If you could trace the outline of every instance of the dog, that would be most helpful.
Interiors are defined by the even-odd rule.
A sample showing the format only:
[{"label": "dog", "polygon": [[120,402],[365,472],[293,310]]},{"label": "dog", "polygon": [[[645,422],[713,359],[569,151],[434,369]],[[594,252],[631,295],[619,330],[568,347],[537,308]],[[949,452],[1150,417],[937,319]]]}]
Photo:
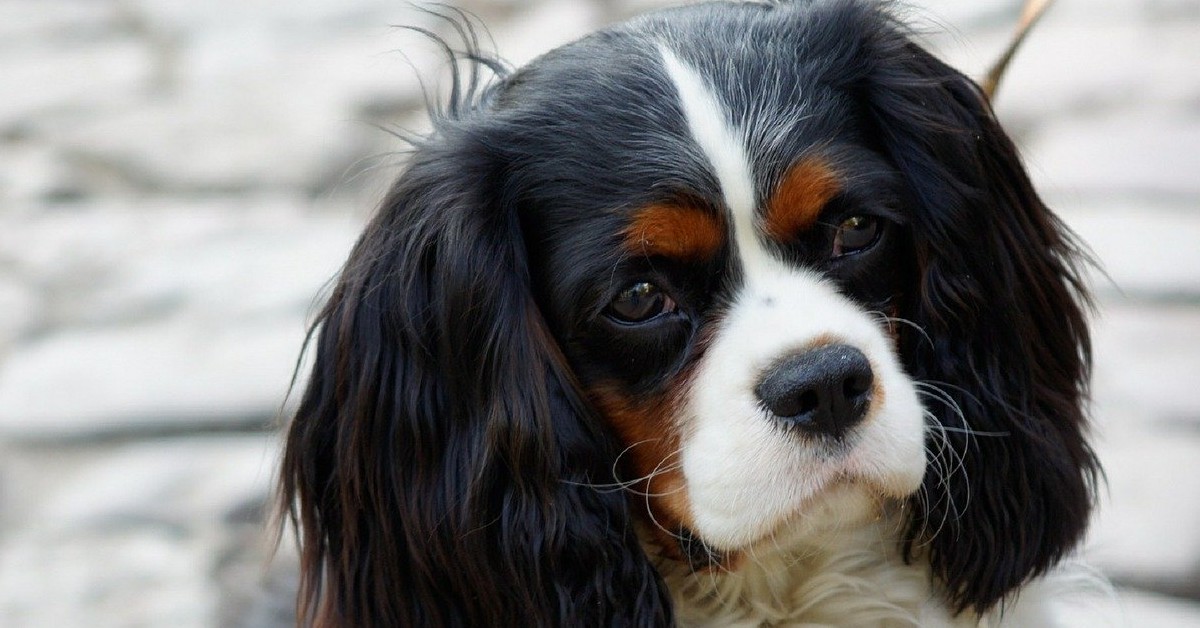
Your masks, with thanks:
[{"label": "dog", "polygon": [[978,85],[925,51],[887,5],[861,0],[797,0],[769,2],[711,2],[650,13],[561,47],[512,72],[477,50],[474,26],[457,22],[470,50],[453,65],[453,90],[355,246],[309,336],[315,362],[286,437],[280,495],[300,531],[302,582],[298,608],[302,623],[318,626],[904,626],[1048,625],[1058,596],[1046,593],[1086,530],[1100,470],[1086,437],[1085,399],[1091,358],[1081,246],[1040,198]]}]

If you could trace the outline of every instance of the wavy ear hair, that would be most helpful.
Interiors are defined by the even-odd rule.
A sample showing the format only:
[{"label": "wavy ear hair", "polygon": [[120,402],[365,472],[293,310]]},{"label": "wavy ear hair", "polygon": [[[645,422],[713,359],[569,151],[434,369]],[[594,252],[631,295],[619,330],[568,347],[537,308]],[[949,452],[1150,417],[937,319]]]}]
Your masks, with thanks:
[{"label": "wavy ear hair", "polygon": [[1090,340],[1083,309],[1088,300],[1077,268],[1084,258],[1069,231],[1038,197],[1012,143],[998,124],[978,85],[898,35],[877,53],[869,90],[870,111],[885,149],[906,179],[913,203],[914,288],[900,314],[924,331],[903,330],[900,349],[911,375],[926,386],[932,462],[915,514],[906,553],[926,553],[957,609],[988,610],[1029,578],[1050,568],[1082,538],[1093,502],[1099,466],[1085,439],[1084,409],[1090,365]]},{"label": "wavy ear hair", "polygon": [[665,588],[639,547],[624,494],[598,491],[591,484],[612,482],[613,445],[603,425],[589,413],[531,295],[525,249],[514,200],[503,179],[489,112],[477,102],[454,105],[419,148],[355,247],[314,327],[315,366],[288,434],[282,472],[281,499],[301,528],[302,578],[299,612],[302,624],[329,627],[584,625],[631,626],[669,625],[671,613]]}]

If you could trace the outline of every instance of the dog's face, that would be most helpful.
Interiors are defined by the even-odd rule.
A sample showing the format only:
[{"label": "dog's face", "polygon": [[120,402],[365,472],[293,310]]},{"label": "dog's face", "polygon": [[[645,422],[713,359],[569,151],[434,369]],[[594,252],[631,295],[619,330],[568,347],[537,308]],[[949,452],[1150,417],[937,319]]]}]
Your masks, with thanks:
[{"label": "dog's face", "polygon": [[[735,555],[795,519],[833,485],[854,485],[875,496],[902,498],[918,490],[925,466],[923,410],[897,356],[895,313],[905,297],[913,266],[908,227],[913,207],[897,167],[862,133],[869,123],[863,106],[776,40],[787,17],[746,22],[748,46],[729,46],[739,23],[732,20],[676,46],[689,54],[686,60],[666,44],[614,48],[586,41],[562,54],[590,57],[586,86],[571,80],[585,68],[551,61],[526,71],[506,97],[520,103],[556,89],[554,108],[517,107],[521,128],[553,128],[565,111],[587,111],[573,134],[537,133],[518,175],[539,183],[520,202],[539,306],[590,400],[619,438],[626,478],[667,551],[709,559]],[[660,100],[640,107],[629,94],[656,93]],[[669,22],[683,34],[696,32],[680,19]]]},{"label": "dog's face", "polygon": [[848,518],[848,510],[827,509],[830,494],[910,506],[908,525],[894,540],[910,558],[927,561],[950,608],[985,610],[1071,549],[1085,527],[1096,463],[1082,436],[1088,341],[1071,238],[1036,196],[1013,148],[974,84],[911,42],[892,16],[867,1],[715,3],[653,14],[553,51],[477,93],[477,74],[455,75],[461,89],[424,139],[355,249],[318,321],[315,367],[288,438],[283,495],[304,526],[305,591],[301,610],[325,625],[668,623],[671,605],[634,529],[646,530],[667,555],[696,567],[736,568],[738,555],[811,521],[815,513]]}]

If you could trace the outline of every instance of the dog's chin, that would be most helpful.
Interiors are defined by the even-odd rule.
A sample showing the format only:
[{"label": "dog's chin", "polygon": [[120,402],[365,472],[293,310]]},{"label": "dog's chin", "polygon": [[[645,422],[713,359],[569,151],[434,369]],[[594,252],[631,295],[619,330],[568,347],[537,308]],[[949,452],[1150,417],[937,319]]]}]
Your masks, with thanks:
[{"label": "dog's chin", "polygon": [[780,522],[764,537],[756,541],[750,548],[757,554],[765,551],[818,546],[827,542],[833,532],[850,529],[882,520],[888,514],[902,510],[912,492],[901,494],[886,492],[874,484],[848,481],[834,483],[822,491],[791,516]]},{"label": "dog's chin", "polygon": [[689,530],[694,542],[700,542],[707,551],[715,555],[730,556],[767,552],[818,544],[834,530],[843,530],[878,521],[885,515],[902,509],[907,500],[918,488],[920,480],[893,478],[886,482],[840,476],[832,479],[792,504],[771,509],[768,518],[749,513],[732,534],[730,525],[720,530],[705,530],[701,525]]},{"label": "dog's chin", "polygon": [[686,563],[689,572],[729,573],[738,570],[747,556],[760,559],[779,553],[800,555],[832,549],[828,545],[842,533],[868,525],[878,525],[880,534],[901,534],[906,520],[904,513],[909,498],[916,490],[915,486],[906,492],[896,492],[875,482],[840,478],[826,484],[781,515],[770,520],[746,518],[742,533],[732,540],[728,535],[707,533],[696,527],[682,527],[677,535],[670,535],[670,548],[663,545],[663,535],[642,536],[666,551],[661,554]]},{"label": "dog's chin", "polygon": [[[843,447],[818,449],[815,443],[809,443],[803,456],[776,455],[745,456],[737,465],[703,465],[691,457],[684,470],[696,472],[687,475],[690,515],[687,519],[691,533],[709,549],[727,554],[748,550],[785,533],[789,536],[819,536],[821,530],[849,526],[878,517],[881,511],[907,501],[922,485],[927,464],[922,443],[909,435],[920,434],[920,429],[904,427],[889,434],[872,433],[870,438],[853,438]],[[890,455],[879,451],[885,442],[891,446]],[[779,453],[779,449],[768,449],[768,453]]]}]

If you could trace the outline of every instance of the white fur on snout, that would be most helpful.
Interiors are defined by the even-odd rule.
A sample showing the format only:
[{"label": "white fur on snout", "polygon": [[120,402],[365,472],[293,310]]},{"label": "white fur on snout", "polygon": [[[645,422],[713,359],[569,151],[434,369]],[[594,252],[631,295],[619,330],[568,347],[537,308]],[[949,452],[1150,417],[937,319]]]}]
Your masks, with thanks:
[{"label": "white fur on snout", "polygon": [[[802,515],[805,503],[835,482],[861,483],[875,493],[901,497],[916,491],[924,474],[923,412],[911,380],[900,369],[888,339],[873,318],[813,274],[778,267],[750,277],[706,353],[688,396],[682,459],[696,531],[712,545],[727,549],[742,547],[766,535],[791,516]],[[862,351],[872,365],[876,390],[864,421],[846,434],[849,451],[841,454],[818,439],[807,439],[779,427],[754,393],[765,372],[780,358],[826,343],[845,343]]]}]

